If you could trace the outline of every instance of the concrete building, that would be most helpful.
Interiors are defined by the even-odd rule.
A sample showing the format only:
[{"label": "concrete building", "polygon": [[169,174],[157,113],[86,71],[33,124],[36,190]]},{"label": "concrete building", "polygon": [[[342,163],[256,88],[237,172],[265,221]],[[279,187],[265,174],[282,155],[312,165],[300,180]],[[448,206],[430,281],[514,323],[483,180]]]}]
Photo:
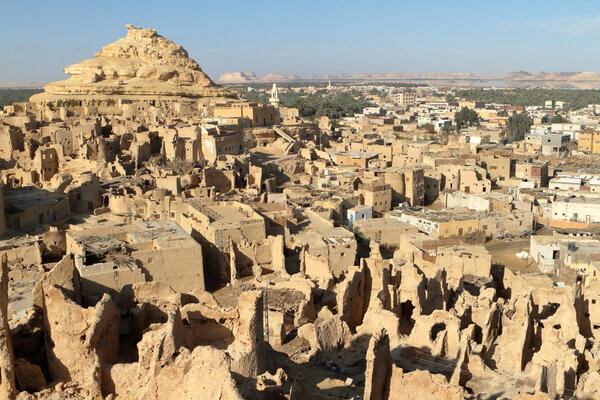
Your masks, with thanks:
[{"label": "concrete building", "polygon": [[548,181],[548,163],[546,162],[529,160],[517,161],[515,168],[515,177],[523,182],[530,183],[532,184],[534,188],[547,187]]},{"label": "concrete building", "polygon": [[532,230],[533,220],[533,214],[529,212],[478,212],[464,208],[455,208],[437,211],[415,211],[391,212],[389,216],[417,227],[420,231],[427,234],[435,239],[466,236],[481,232],[488,237],[511,235],[519,235]]},{"label": "concrete building", "polygon": [[405,108],[415,106],[417,103],[417,93],[413,92],[401,92],[403,93],[399,93],[396,97],[396,100],[399,106]]},{"label": "concrete building", "polygon": [[582,183],[582,178],[566,177],[557,177],[549,180],[548,189],[571,191],[577,191],[581,189]]},{"label": "concrete building", "polygon": [[455,211],[451,213],[447,212],[432,212],[428,213],[418,212],[404,212],[400,214],[392,214],[391,216],[396,218],[400,221],[410,224],[418,228],[420,231],[429,235],[433,238],[448,238],[454,236],[461,236],[474,233],[479,229],[479,221],[474,217],[472,212],[459,212]]},{"label": "concrete building", "polygon": [[370,219],[374,216],[372,216],[373,207],[366,205],[360,205],[351,208],[347,210],[347,218],[349,225],[353,226],[356,221],[361,220]]},{"label": "concrete building", "polygon": [[557,110],[562,110],[564,107],[565,103],[566,102],[553,99],[554,100],[546,100],[544,103],[544,108],[548,109]]},{"label": "concrete building", "polygon": [[549,134],[545,134],[540,136],[541,153],[544,155],[557,155],[563,153],[567,151],[567,145],[570,141],[571,137],[565,134],[557,134],[551,133]]},{"label": "concrete building", "polygon": [[530,238],[530,250],[529,252],[531,256],[536,262],[540,271],[544,273],[555,273],[558,269],[560,257],[559,252],[560,245],[558,239],[552,236],[544,236],[532,235]]},{"label": "concrete building", "polygon": [[365,107],[363,110],[363,114],[366,115],[383,115],[384,113],[384,112],[383,108],[379,107]]},{"label": "concrete building", "polygon": [[600,241],[593,239],[583,239],[579,240],[561,240],[561,244],[559,252],[562,263],[565,269],[569,269],[575,271],[579,277],[585,277],[585,281],[590,282],[595,282],[600,281]]},{"label": "concrete building", "polygon": [[599,154],[600,152],[600,131],[584,131],[579,133],[578,140],[578,150],[588,153]]},{"label": "concrete building", "polygon": [[600,199],[590,198],[563,198],[552,203],[552,211],[551,218],[555,220],[570,221],[583,223],[587,224],[600,223]]}]

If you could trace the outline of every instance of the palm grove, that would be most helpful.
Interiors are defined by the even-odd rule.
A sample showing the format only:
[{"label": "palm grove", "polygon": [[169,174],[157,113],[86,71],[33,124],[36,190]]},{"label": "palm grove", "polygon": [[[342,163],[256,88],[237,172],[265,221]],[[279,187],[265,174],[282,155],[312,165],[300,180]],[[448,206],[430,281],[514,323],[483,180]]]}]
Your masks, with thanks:
[{"label": "palm grove", "polygon": [[[529,131],[533,123],[532,119],[526,112],[522,112],[513,115],[508,118],[506,129],[507,135],[510,142],[522,140]],[[474,126],[478,126],[480,122],[480,118],[476,111],[467,107],[464,107],[455,114],[454,123],[455,121],[456,130],[459,131],[464,128]],[[567,122],[565,118],[559,115],[557,115],[548,122],[557,123]]]},{"label": "palm grove", "polygon": [[[298,108],[299,112],[302,117],[311,119],[323,116],[327,116],[333,119],[337,119],[359,113],[366,107],[373,106],[373,104],[364,99],[359,92],[353,91],[346,93],[337,93],[331,94],[324,90],[320,90],[309,95],[302,90],[298,92],[288,92],[280,93],[280,104],[285,107]],[[250,90],[244,96],[247,100],[264,104],[268,104],[268,94]]]}]

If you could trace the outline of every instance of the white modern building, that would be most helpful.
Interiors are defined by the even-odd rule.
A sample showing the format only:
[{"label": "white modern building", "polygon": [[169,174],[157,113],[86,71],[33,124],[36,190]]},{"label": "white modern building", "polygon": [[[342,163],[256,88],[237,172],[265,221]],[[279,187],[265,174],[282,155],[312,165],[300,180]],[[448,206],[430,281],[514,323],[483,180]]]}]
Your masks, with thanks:
[{"label": "white modern building", "polygon": [[347,218],[350,225],[353,225],[355,221],[359,220],[370,219],[372,218],[373,210],[372,206],[363,205],[359,205],[354,207],[347,210]]}]

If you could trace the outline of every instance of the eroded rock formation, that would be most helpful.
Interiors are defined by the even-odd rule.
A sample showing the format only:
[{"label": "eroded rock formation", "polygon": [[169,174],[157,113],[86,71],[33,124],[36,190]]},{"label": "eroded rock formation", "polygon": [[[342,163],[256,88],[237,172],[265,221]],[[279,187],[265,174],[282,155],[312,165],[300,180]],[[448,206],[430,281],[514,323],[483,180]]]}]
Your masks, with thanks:
[{"label": "eroded rock formation", "polygon": [[92,58],[67,67],[63,71],[72,76],[66,80],[51,83],[45,86],[45,92],[32,97],[31,102],[54,102],[63,103],[75,101],[129,99],[134,100],[153,100],[217,98],[236,97],[233,91],[216,85],[201,69],[197,62],[191,59],[184,48],[161,36],[153,29],[143,29],[127,24],[127,36],[105,46]]}]

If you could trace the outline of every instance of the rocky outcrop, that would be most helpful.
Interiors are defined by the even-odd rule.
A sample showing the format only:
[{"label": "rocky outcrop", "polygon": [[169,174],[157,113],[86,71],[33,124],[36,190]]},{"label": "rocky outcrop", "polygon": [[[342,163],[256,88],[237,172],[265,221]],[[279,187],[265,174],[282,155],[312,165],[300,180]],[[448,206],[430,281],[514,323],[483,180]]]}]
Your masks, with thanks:
[{"label": "rocky outcrop", "polygon": [[201,70],[197,62],[191,59],[184,48],[161,36],[153,29],[143,29],[127,24],[127,36],[107,45],[91,59],[66,67],[63,71],[72,76],[66,80],[52,83],[45,86],[45,92],[32,97],[31,101],[38,102],[64,100],[86,100],[101,99],[107,96],[141,100],[145,98],[151,100],[159,97],[162,101],[177,98],[237,97],[235,93],[229,89],[218,86]]},{"label": "rocky outcrop", "polygon": [[552,397],[551,397],[544,393],[537,393],[533,394],[519,394],[512,400],[550,400],[554,398]]}]

